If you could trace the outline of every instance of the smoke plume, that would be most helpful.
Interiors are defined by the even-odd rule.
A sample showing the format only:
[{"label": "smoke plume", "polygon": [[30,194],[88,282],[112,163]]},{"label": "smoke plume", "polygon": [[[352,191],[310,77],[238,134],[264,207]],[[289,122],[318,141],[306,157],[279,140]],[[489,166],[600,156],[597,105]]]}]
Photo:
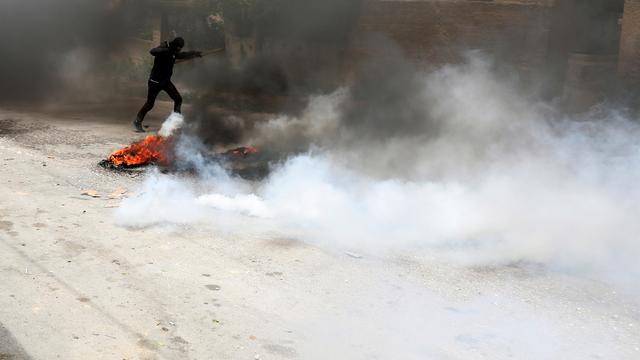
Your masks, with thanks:
[{"label": "smoke plume", "polygon": [[319,93],[330,93],[344,77],[346,71],[344,61],[350,38],[360,10],[361,0],[330,0],[326,1],[304,0],[287,0],[265,1],[259,0],[254,2],[223,1],[226,34],[232,45],[226,49],[226,57],[206,59],[196,67],[178,74],[176,78],[190,87],[196,96],[189,123],[207,144],[231,144],[241,142],[245,133],[253,128],[253,122],[248,119],[241,121],[211,104],[222,104],[226,107],[238,109],[254,109],[276,113],[299,111],[302,107],[296,99]]},{"label": "smoke plume", "polygon": [[[518,90],[514,83],[497,77],[489,61],[476,55],[463,65],[446,66],[434,72],[421,74],[409,87],[413,96],[399,97],[387,88],[390,110],[367,126],[364,119],[375,114],[355,108],[358,103],[366,110],[358,85],[311,98],[307,109],[299,117],[278,116],[255,127],[251,136],[265,148],[293,141],[307,150],[273,166],[270,176],[257,185],[232,176],[222,164],[203,162],[203,147],[196,138],[182,138],[181,159],[200,169],[200,177],[194,184],[174,175],[151,175],[139,197],[128,199],[118,213],[118,223],[128,226],[148,226],[164,222],[195,223],[215,218],[214,227],[294,238],[329,249],[379,255],[411,251],[426,251],[463,264],[497,265],[515,263],[534,263],[616,280],[628,280],[640,274],[636,259],[640,252],[635,236],[640,230],[634,216],[640,209],[640,193],[634,190],[640,175],[640,152],[635,140],[640,134],[640,126],[623,113],[604,109],[576,118],[565,116],[543,103],[537,103]],[[189,209],[193,212],[172,213],[169,209]],[[380,102],[375,94],[365,98]]]},{"label": "smoke plume", "polygon": [[[357,69],[352,83],[331,91],[311,86],[300,94],[309,95],[302,111],[276,111],[265,121],[221,111],[204,100],[186,120],[189,127],[177,140],[176,160],[189,171],[188,175],[151,172],[137,195],[125,200],[115,214],[117,224],[129,227],[155,227],[194,226],[211,231],[213,237],[228,235],[249,239],[295,239],[331,252],[354,254],[371,276],[327,280],[336,295],[326,292],[305,297],[303,318],[293,318],[285,311],[281,321],[306,339],[296,346],[300,358],[324,358],[441,359],[485,357],[497,359],[580,358],[605,355],[633,359],[633,348],[618,345],[634,338],[633,328],[622,335],[599,332],[601,313],[582,316],[580,325],[568,320],[565,294],[559,300],[547,294],[549,284],[566,288],[566,284],[553,275],[557,272],[604,279],[632,291],[640,269],[636,262],[640,252],[637,240],[640,193],[633,189],[640,178],[639,126],[634,117],[624,111],[603,106],[583,115],[567,115],[523,90],[520,83],[482,53],[469,52],[465,63],[424,71],[412,66],[392,43],[384,42],[384,52]],[[231,165],[211,158],[211,145],[244,143],[284,155],[271,163],[271,173],[259,182],[237,177]],[[511,286],[494,283],[490,275],[474,288],[461,269],[472,267],[499,269],[513,265],[522,269],[544,269],[544,312],[527,291],[510,293]],[[453,300],[427,290],[442,287],[443,280],[425,286],[424,279],[387,279],[381,269],[404,255],[429,261],[429,273],[452,273],[448,279],[468,290],[465,300]],[[295,93],[286,71],[256,72],[262,76],[242,78],[251,72],[240,66],[223,75],[214,66],[205,78],[243,90],[253,80],[252,95]],[[274,69],[283,69],[278,58],[273,58]],[[488,288],[497,293],[482,296]],[[202,92],[213,87],[202,83]],[[210,96],[224,91],[219,87]]]}]

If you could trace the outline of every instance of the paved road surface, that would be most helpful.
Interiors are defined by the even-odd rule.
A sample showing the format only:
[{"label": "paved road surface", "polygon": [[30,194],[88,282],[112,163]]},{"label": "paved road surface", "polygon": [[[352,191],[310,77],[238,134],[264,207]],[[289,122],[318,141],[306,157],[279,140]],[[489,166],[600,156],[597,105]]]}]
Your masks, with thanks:
[{"label": "paved road surface", "polygon": [[[249,237],[238,238],[205,225],[187,227],[128,229],[113,225],[113,207],[119,203],[104,196],[122,187],[135,192],[145,175],[114,174],[95,166],[105,155],[140,136],[131,132],[126,115],[108,114],[105,109],[87,109],[41,113],[22,110],[0,110],[0,348],[0,359],[204,359],[630,359],[640,359],[640,314],[637,299],[603,283],[542,271],[515,267],[461,269],[428,258],[409,254],[388,259],[359,258],[312,247],[290,239]],[[104,197],[94,198],[79,195],[83,189],[95,189]],[[160,118],[149,118],[154,129]],[[161,104],[156,114],[169,106]]]}]

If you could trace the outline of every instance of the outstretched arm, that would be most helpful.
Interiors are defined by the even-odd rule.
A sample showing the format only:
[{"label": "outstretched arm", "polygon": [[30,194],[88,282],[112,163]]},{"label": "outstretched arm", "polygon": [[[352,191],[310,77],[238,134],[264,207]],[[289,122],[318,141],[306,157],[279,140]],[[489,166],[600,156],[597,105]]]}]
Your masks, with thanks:
[{"label": "outstretched arm", "polygon": [[199,57],[202,57],[202,53],[199,51],[185,51],[177,54],[176,55],[176,59],[181,60],[188,60]]}]

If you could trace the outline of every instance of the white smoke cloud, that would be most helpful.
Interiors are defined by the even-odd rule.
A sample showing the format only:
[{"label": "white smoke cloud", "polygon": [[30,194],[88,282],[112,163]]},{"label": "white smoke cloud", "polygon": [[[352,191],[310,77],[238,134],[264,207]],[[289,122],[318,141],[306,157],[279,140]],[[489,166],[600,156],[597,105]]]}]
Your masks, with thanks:
[{"label": "white smoke cloud", "polygon": [[[193,171],[174,174],[150,173],[137,195],[124,201],[115,216],[120,225],[137,227],[204,224],[216,234],[247,238],[294,238],[330,251],[364,255],[358,262],[368,276],[346,274],[342,280],[324,279],[334,291],[304,297],[304,310],[280,313],[282,324],[298,333],[295,352],[300,358],[393,359],[529,359],[636,358],[635,329],[602,331],[616,305],[592,304],[582,295],[565,293],[566,278],[549,273],[538,274],[539,289],[507,279],[513,286],[504,286],[500,277],[482,278],[464,272],[465,266],[498,266],[514,263],[540,265],[547,269],[609,280],[633,292],[639,274],[640,191],[636,185],[640,179],[640,124],[622,113],[601,110],[578,116],[564,116],[549,106],[531,101],[509,82],[495,76],[487,63],[475,60],[466,65],[450,66],[422,77],[416,114],[424,114],[423,124],[409,124],[422,130],[397,132],[392,136],[383,136],[386,130],[350,124],[343,107],[349,102],[351,89],[341,89],[330,95],[313,97],[300,117],[278,116],[256,127],[249,137],[259,148],[308,148],[273,166],[270,175],[260,182],[248,181],[234,176],[226,164],[207,156],[208,150],[198,139],[180,135],[176,153],[182,167]],[[411,277],[389,279],[385,259],[400,254],[427,261],[430,273],[449,280],[433,279],[428,285]],[[589,311],[572,313],[567,304],[576,295]],[[436,292],[450,289],[459,296],[450,297]],[[632,326],[634,319],[619,322]]]},{"label": "white smoke cloud", "polygon": [[259,217],[270,217],[270,212],[263,200],[254,194],[241,195],[239,194],[231,197],[213,193],[215,194],[207,194],[199,196],[196,200],[196,203],[223,211],[245,215]]},{"label": "white smoke cloud", "polygon": [[[186,179],[179,175],[150,174],[139,196],[126,200],[116,215],[119,223],[128,226],[149,226],[163,222],[195,223],[212,220],[206,214],[211,210],[255,225],[253,231],[292,237],[329,249],[383,255],[392,252],[427,251],[464,264],[496,265],[515,262],[531,262],[603,277],[634,279],[640,272],[636,259],[640,256],[639,233],[640,193],[635,185],[640,179],[640,125],[616,112],[595,112],[575,119],[560,115],[548,106],[527,100],[512,84],[495,76],[486,62],[475,60],[466,65],[449,66],[424,77],[422,96],[427,131],[382,139],[365,138],[358,128],[349,127],[341,117],[341,107],[349,93],[349,89],[311,99],[307,111],[297,118],[280,116],[256,128],[253,139],[263,147],[295,139],[307,143],[310,150],[275,167],[267,179],[257,185],[234,177],[222,166],[204,158],[202,146],[192,139],[180,141],[178,158],[198,169],[199,177]],[[228,230],[242,234],[246,227],[233,228]]]},{"label": "white smoke cloud", "polygon": [[164,137],[168,137],[174,134],[178,130],[182,128],[184,124],[184,118],[182,114],[178,113],[172,112],[168,118],[164,121],[158,133],[159,135]]}]

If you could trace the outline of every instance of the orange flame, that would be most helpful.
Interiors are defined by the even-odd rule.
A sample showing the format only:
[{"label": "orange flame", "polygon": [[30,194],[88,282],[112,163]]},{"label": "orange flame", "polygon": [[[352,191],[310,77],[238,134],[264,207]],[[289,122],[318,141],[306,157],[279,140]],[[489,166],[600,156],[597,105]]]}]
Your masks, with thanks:
[{"label": "orange flame", "polygon": [[[157,135],[147,136],[143,141],[141,141],[133,144],[125,148],[113,152],[104,163],[119,167],[135,167],[156,164],[164,166],[170,166],[174,159],[172,155],[173,147],[172,137],[167,138]],[[255,147],[248,146],[232,149],[223,154],[238,157],[246,157],[259,152]]]},{"label": "orange flame", "polygon": [[118,166],[126,166],[128,167],[141,166],[154,163],[165,165],[168,163],[168,154],[170,143],[169,139],[159,136],[153,135],[155,136],[148,136],[142,141],[133,144],[127,147],[112,153],[107,160],[112,164]]}]

